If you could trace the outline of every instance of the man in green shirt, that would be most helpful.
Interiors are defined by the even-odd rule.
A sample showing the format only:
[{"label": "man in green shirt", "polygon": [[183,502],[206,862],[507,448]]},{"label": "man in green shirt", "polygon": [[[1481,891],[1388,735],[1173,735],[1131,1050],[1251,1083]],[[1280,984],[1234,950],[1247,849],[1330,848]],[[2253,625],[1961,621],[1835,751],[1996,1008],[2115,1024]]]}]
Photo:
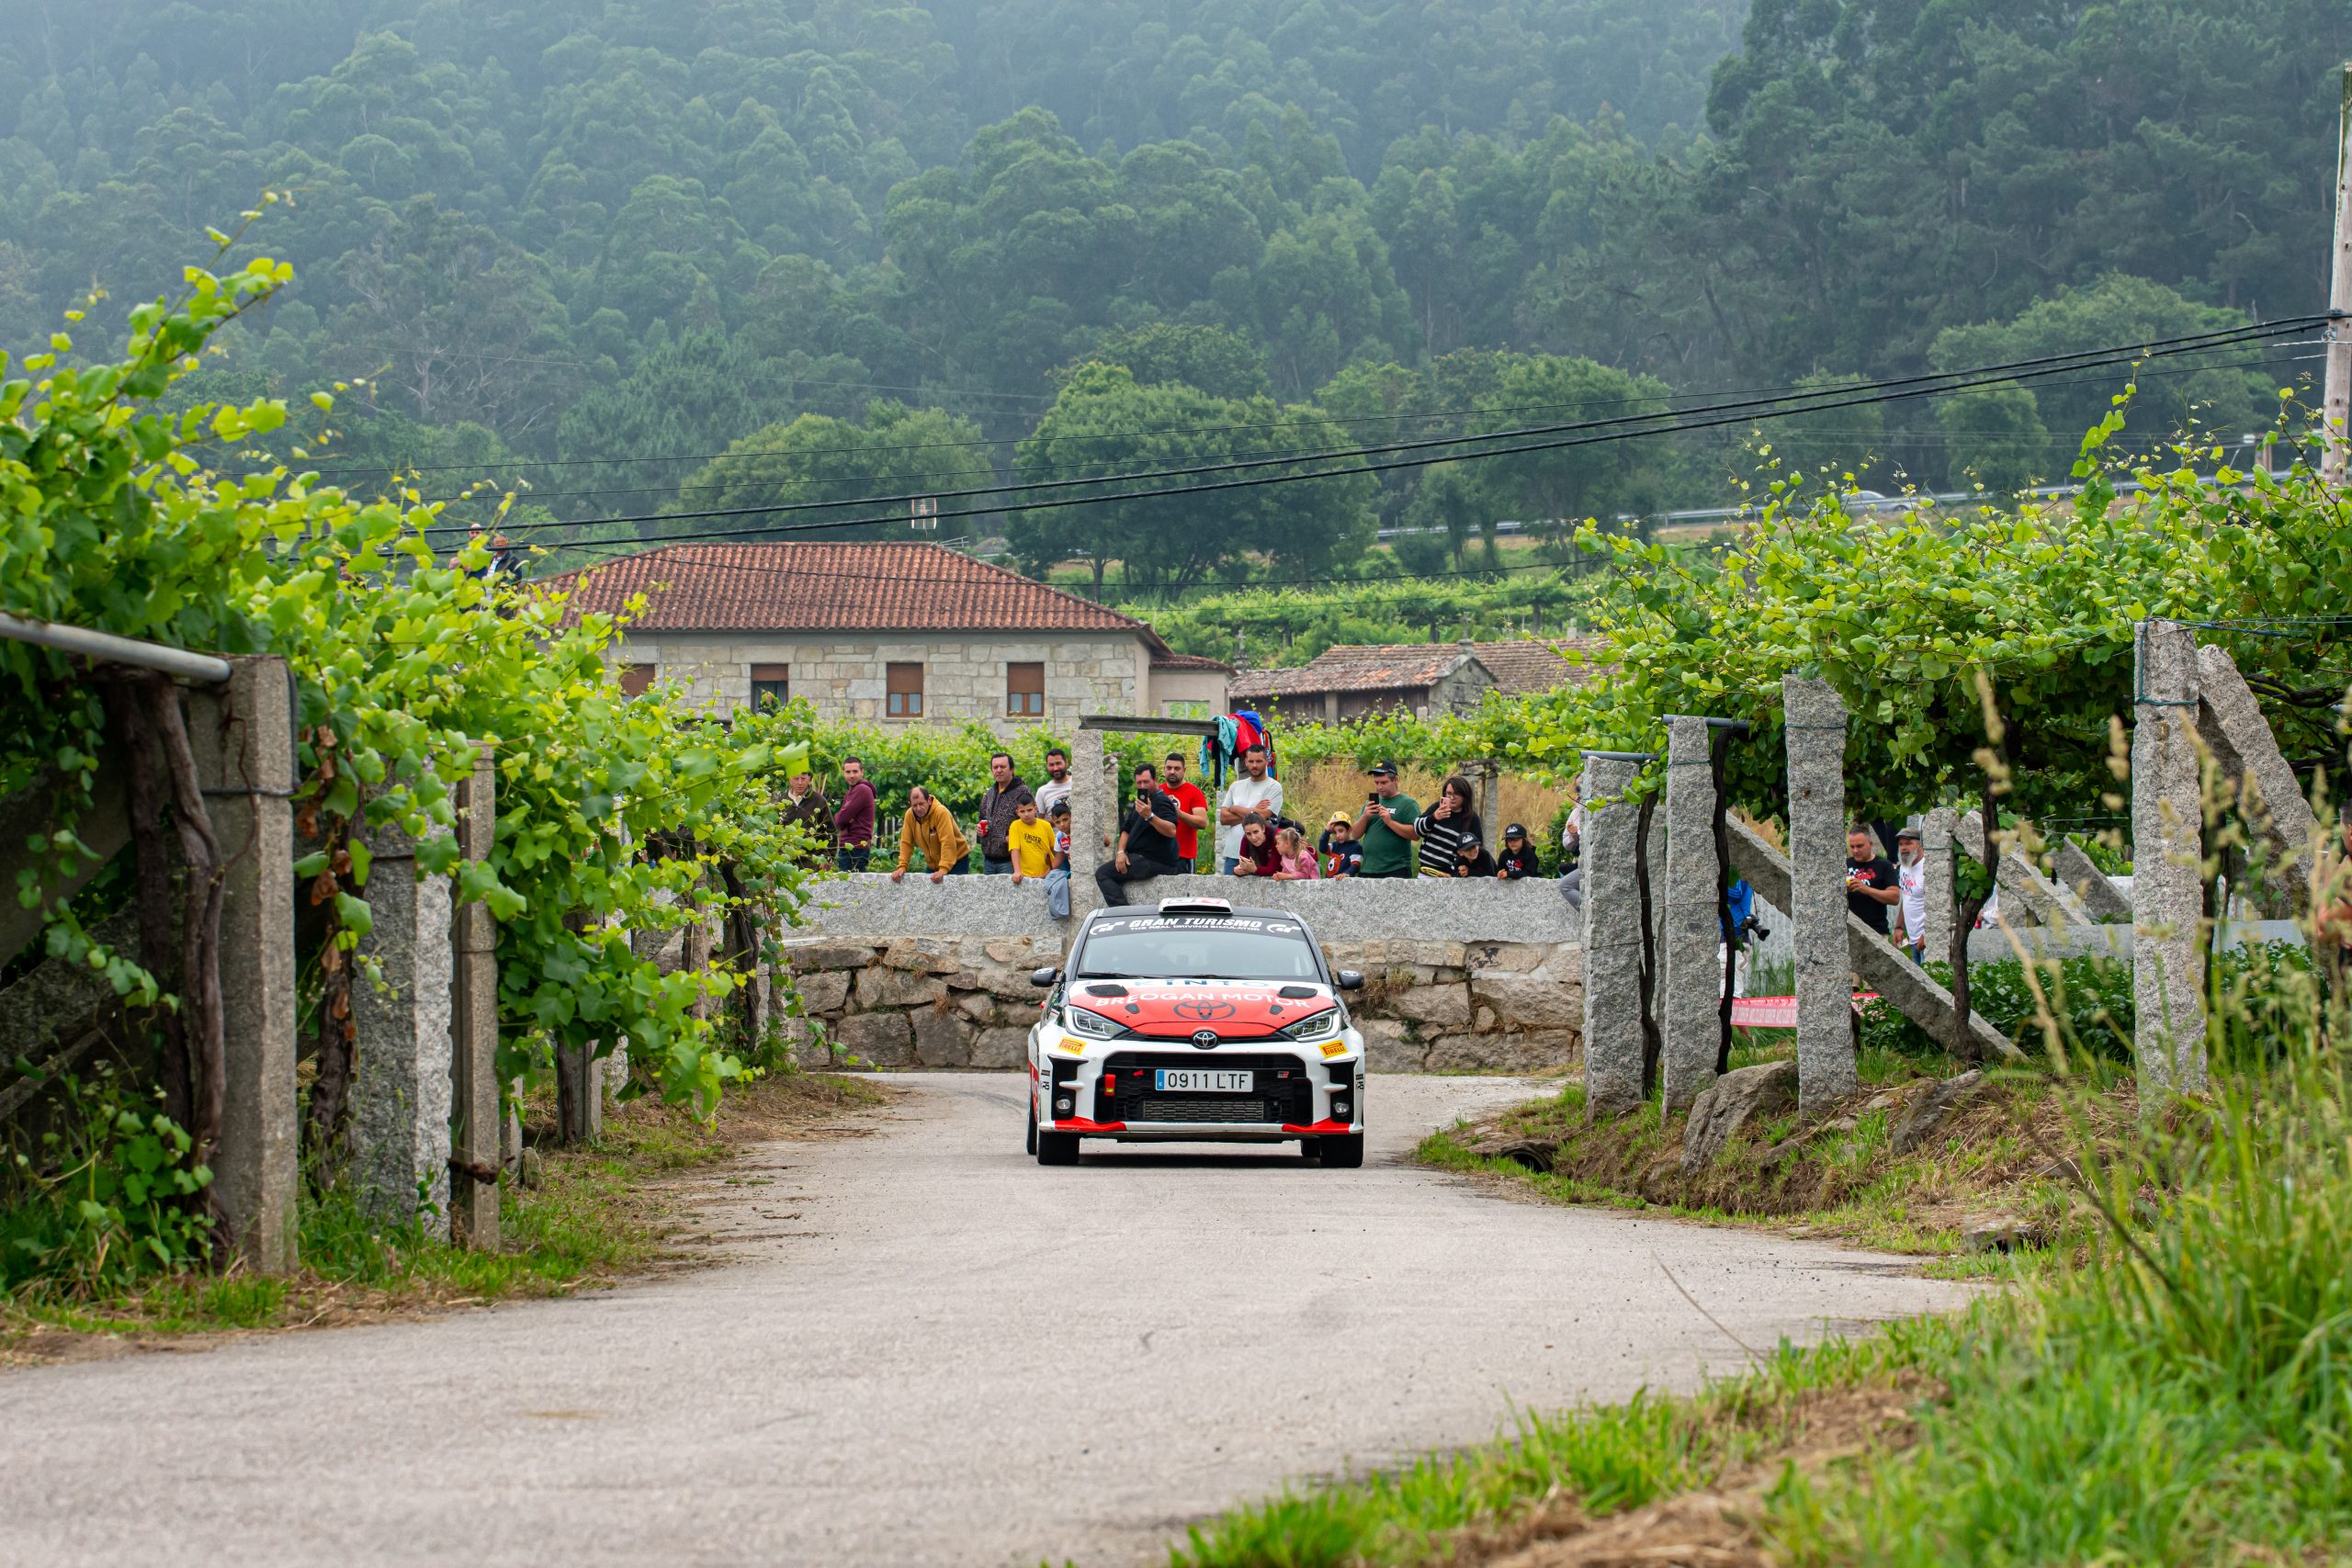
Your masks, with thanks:
[{"label": "man in green shirt", "polygon": [[1363,878],[1412,876],[1419,804],[1396,791],[1397,765],[1392,761],[1382,761],[1370,769],[1371,799],[1354,824],[1354,835],[1362,846]]}]

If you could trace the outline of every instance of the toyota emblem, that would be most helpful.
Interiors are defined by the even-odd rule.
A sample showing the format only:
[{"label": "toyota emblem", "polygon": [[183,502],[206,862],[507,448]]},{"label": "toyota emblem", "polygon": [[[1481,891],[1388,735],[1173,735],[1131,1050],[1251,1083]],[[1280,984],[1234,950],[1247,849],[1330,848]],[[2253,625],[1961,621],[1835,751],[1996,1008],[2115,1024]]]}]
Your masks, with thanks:
[{"label": "toyota emblem", "polygon": [[1195,1048],[1204,1049],[1213,1049],[1218,1044],[1218,1037],[1214,1031],[1206,1029],[1194,1031],[1191,1037],[1191,1042]]}]

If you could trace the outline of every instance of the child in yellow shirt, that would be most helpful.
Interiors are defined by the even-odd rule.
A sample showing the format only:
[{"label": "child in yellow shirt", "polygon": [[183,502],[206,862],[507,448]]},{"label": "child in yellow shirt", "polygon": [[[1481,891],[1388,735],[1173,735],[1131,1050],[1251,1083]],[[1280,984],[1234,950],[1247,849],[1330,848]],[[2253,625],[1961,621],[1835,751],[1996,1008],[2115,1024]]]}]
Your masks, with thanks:
[{"label": "child in yellow shirt", "polygon": [[1012,864],[1012,880],[1015,885],[1028,877],[1044,877],[1052,867],[1054,856],[1054,831],[1049,826],[1039,820],[1034,801],[1024,801],[1017,807],[1016,820],[1008,825],[1006,840]]}]

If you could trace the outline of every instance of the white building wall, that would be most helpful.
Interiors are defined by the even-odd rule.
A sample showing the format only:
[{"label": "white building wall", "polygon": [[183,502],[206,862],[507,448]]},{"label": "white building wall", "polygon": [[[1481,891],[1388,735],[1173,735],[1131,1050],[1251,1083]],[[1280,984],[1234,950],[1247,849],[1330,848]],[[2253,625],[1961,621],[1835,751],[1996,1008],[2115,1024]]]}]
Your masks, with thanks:
[{"label": "white building wall", "polygon": [[752,665],[785,665],[792,696],[808,700],[823,719],[893,722],[886,714],[887,665],[896,661],[924,665],[924,722],[957,723],[977,718],[1002,730],[1037,718],[1015,719],[1006,712],[1007,665],[1029,661],[1043,664],[1047,711],[1041,721],[1067,730],[1083,715],[1132,713],[1148,693],[1148,649],[1140,637],[1114,634],[1102,636],[898,634],[862,637],[850,635],[646,633],[633,636],[608,652],[608,663],[657,665],[657,680],[684,684],[692,701],[708,710],[728,714],[749,703]]}]

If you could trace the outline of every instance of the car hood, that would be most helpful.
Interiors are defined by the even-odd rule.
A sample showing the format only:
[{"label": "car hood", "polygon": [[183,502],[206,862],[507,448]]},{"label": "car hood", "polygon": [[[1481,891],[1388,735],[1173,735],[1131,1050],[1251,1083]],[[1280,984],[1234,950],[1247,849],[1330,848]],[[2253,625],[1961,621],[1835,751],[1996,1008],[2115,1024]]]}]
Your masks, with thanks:
[{"label": "car hood", "polygon": [[1070,1003],[1106,1017],[1134,1033],[1182,1038],[1201,1029],[1211,1029],[1222,1039],[1265,1038],[1338,1005],[1330,988],[1318,983],[1290,981],[1224,981],[1192,979],[1128,979],[1074,981],[1068,994]]}]

